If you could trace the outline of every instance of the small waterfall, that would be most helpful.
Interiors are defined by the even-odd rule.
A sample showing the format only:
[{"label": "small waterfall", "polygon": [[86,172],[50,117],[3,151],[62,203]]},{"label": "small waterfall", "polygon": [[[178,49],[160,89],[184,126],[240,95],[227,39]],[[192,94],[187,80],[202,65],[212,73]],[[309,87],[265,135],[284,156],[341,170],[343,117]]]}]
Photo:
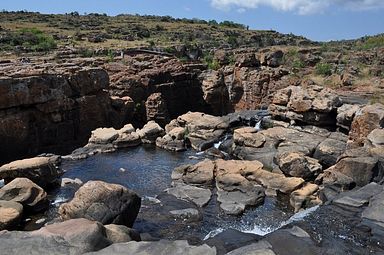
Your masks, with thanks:
[{"label": "small waterfall", "polygon": [[263,118],[261,120],[256,123],[255,128],[258,132],[259,131],[262,129],[261,126]]}]

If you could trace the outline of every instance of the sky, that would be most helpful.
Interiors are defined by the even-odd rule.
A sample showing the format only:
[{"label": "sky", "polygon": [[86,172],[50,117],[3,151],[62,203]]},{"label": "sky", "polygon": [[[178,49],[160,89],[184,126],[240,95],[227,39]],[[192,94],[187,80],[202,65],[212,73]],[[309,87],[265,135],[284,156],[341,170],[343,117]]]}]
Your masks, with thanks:
[{"label": "sky", "polygon": [[252,29],[270,29],[285,33],[291,33],[304,36],[314,41],[324,41],[359,38],[363,36],[384,33],[384,0],[0,0],[0,10],[16,11],[21,10],[35,11],[43,13],[68,13],[76,10],[79,14],[90,13],[107,13],[108,15],[127,14],[169,15],[178,18],[196,18],[208,20],[214,19],[218,21],[228,20],[247,25]]}]

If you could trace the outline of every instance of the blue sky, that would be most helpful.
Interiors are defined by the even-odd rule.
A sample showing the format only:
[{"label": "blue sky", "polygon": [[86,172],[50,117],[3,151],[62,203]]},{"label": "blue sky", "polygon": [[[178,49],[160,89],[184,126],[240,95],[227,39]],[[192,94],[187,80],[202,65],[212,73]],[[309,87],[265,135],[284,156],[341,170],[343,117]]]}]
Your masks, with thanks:
[{"label": "blue sky", "polygon": [[214,19],[219,21],[230,20],[248,25],[254,29],[272,29],[280,32],[301,35],[313,40],[323,41],[341,39],[350,39],[384,32],[384,0],[1,0],[0,9],[38,11],[42,13],[62,13],[74,11],[81,13],[99,12],[114,15],[122,13],[139,14],[168,15],[175,17],[197,18],[209,20]]}]

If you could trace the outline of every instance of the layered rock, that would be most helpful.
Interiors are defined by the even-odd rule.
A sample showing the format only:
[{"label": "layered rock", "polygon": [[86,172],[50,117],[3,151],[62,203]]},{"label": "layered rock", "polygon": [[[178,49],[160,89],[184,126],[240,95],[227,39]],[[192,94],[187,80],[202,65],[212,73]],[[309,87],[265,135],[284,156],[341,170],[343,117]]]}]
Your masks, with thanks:
[{"label": "layered rock", "polygon": [[228,214],[240,214],[249,206],[255,206],[261,204],[264,199],[264,188],[275,190],[288,194],[300,187],[304,182],[302,178],[286,177],[282,174],[272,173],[263,169],[263,164],[258,161],[245,161],[229,160],[229,161],[218,159],[220,160],[205,160],[193,165],[180,166],[173,171],[172,178],[175,182],[175,187],[170,190],[179,197],[186,198],[197,203],[204,204],[209,198],[204,190],[196,188],[196,190],[192,188],[187,189],[189,194],[184,191],[188,186],[179,186],[179,182],[189,185],[209,185],[215,182],[217,189],[217,199],[220,203],[220,207]]},{"label": "layered rock", "polygon": [[6,183],[7,183],[17,178],[25,178],[29,179],[40,186],[45,187],[50,186],[57,183],[59,177],[62,173],[59,167],[60,161],[61,163],[61,158],[57,156],[46,156],[42,157],[37,157],[28,159],[20,160],[15,161],[0,167],[0,179],[4,179]]},{"label": "layered rock", "polygon": [[321,126],[335,126],[336,122],[337,108],[342,105],[341,101],[337,95],[329,89],[313,85],[306,88],[293,86],[290,86],[284,89],[277,91],[273,98],[272,103],[269,107],[271,114],[276,118],[287,120],[292,120],[307,124]]},{"label": "layered rock", "polygon": [[90,181],[86,183],[76,192],[74,197],[71,201],[60,206],[59,213],[62,219],[85,218],[92,220],[98,221],[104,224],[119,224],[131,227],[135,220],[139,211],[141,203],[141,198],[133,192],[120,185],[114,184],[110,184],[100,181]]},{"label": "layered rock", "polygon": [[[85,143],[89,137],[90,131],[100,126],[108,126],[111,122],[110,117],[114,111],[111,107],[109,95],[103,90],[109,87],[109,78],[107,72],[99,68],[90,68],[50,66],[37,66],[33,69],[15,66],[13,72],[2,74],[9,76],[0,78],[2,99],[0,101],[0,137],[4,145],[0,149],[3,163],[17,158],[35,155],[45,151],[62,153],[68,152],[74,148]],[[50,70],[47,74],[46,68]]]},{"label": "layered rock", "polygon": [[[122,128],[118,130],[111,128],[99,128],[91,132],[91,136],[87,144],[83,147],[79,148],[74,151],[69,155],[68,155],[63,158],[78,159],[83,159],[98,153],[107,153],[116,151],[118,149],[138,146],[142,143],[142,139],[139,134],[134,128],[131,124],[127,124]],[[142,133],[144,139],[145,133]]]}]

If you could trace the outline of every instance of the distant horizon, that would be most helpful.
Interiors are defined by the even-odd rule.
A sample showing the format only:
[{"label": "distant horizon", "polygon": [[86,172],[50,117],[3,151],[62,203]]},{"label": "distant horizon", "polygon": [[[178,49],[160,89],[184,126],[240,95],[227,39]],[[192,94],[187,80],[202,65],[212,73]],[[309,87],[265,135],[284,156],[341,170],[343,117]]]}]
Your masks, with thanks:
[{"label": "distant horizon", "polygon": [[271,30],[286,34],[292,34],[305,37],[313,41],[321,42],[359,39],[365,36],[372,36],[384,33],[384,3],[377,0],[343,0],[338,4],[331,4],[331,0],[324,0],[320,6],[315,4],[319,1],[311,0],[204,0],[187,1],[173,0],[156,1],[150,0],[135,1],[131,0],[112,0],[108,3],[101,0],[77,0],[58,0],[53,2],[49,0],[13,0],[12,2],[0,3],[0,10],[38,12],[42,14],[63,14],[73,12],[77,12],[82,15],[92,13],[106,14],[110,16],[116,16],[120,14],[133,15],[141,15],[170,16],[176,18],[198,19],[207,21],[214,20],[221,22],[227,20],[246,25],[253,30]]}]

